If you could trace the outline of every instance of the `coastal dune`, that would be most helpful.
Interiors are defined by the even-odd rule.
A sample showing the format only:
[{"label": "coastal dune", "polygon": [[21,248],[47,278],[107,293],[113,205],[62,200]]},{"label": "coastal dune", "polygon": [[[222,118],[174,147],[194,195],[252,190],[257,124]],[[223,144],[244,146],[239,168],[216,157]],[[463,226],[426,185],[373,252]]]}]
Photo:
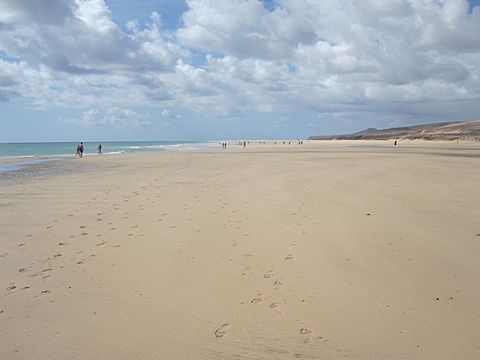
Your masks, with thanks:
[{"label": "coastal dune", "polygon": [[176,151],[66,160],[69,169],[81,162],[78,172],[68,172],[35,178],[7,179],[0,185],[0,359],[38,359],[354,359],[478,359],[480,355],[480,189],[480,149],[476,143],[467,144],[412,142],[394,148],[390,142],[310,142],[303,145],[229,145],[226,151]]}]

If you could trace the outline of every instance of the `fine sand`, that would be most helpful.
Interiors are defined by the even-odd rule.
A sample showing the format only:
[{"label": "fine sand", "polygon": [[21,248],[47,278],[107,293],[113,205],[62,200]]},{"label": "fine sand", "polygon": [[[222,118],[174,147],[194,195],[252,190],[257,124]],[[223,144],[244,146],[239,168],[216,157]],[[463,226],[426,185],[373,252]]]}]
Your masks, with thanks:
[{"label": "fine sand", "polygon": [[480,359],[480,144],[405,142],[394,148],[392,142],[305,142],[304,146],[293,145],[250,145],[245,149],[233,143],[226,150],[137,154],[66,160],[69,168],[78,164],[78,171],[0,179],[0,360],[32,360],[99,359],[103,360],[302,359]]}]

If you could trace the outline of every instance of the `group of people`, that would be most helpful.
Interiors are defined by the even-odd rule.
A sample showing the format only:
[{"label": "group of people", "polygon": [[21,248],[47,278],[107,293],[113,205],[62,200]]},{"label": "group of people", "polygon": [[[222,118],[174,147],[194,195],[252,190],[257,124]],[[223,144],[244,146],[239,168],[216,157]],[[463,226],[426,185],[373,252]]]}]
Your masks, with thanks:
[{"label": "group of people", "polygon": [[[250,141],[245,141],[243,140],[238,142],[238,145],[243,147],[246,148],[250,143]],[[283,145],[287,145],[286,144],[290,145],[295,141],[291,140],[284,140],[283,143]],[[227,142],[219,142],[223,149],[226,149],[227,147]],[[254,143],[263,144],[267,144],[267,141],[260,140],[262,141],[254,141]],[[296,141],[298,145],[302,145],[304,144],[303,140],[298,140]],[[277,145],[277,141],[274,141],[273,144],[276,145]],[[272,143],[270,140],[268,143]]]},{"label": "group of people", "polygon": [[[84,148],[85,150],[84,145],[82,141],[81,143],[77,145],[76,154],[79,158],[83,158]],[[103,153],[103,147],[101,143],[100,143],[97,148],[98,152],[98,155],[102,155]]]}]

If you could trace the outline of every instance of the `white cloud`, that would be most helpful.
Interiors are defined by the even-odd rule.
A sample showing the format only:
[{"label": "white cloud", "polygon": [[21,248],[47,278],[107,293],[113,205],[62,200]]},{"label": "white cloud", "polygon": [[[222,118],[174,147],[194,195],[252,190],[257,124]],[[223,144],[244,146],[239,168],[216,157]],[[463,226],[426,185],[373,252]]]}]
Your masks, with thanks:
[{"label": "white cloud", "polygon": [[75,124],[83,126],[104,126],[118,128],[123,128],[147,126],[151,123],[147,120],[147,116],[130,109],[113,107],[106,110],[105,111],[97,109],[91,109],[84,111],[82,118],[73,118],[61,119],[58,121],[69,124]]},{"label": "white cloud", "polygon": [[266,9],[258,0],[187,0],[189,10],[183,14],[183,26],[172,33],[162,29],[160,14],[154,13],[146,26],[132,19],[124,31],[113,22],[111,11],[103,0],[0,0],[0,101],[18,101],[22,106],[41,107],[70,107],[99,110],[85,112],[81,122],[88,125],[137,126],[145,121],[138,113],[120,109],[143,107],[158,107],[162,117],[175,118],[169,108],[183,108],[209,116],[231,116],[245,112],[284,113],[307,110],[319,113],[336,113],[348,116],[368,112],[404,116],[425,114],[425,104],[429,104],[433,117],[444,107],[434,105],[446,101],[457,107],[459,118],[466,103],[478,109],[480,101],[480,8],[476,7],[470,12],[467,0],[367,0],[349,1],[327,0],[278,0],[274,9]]}]

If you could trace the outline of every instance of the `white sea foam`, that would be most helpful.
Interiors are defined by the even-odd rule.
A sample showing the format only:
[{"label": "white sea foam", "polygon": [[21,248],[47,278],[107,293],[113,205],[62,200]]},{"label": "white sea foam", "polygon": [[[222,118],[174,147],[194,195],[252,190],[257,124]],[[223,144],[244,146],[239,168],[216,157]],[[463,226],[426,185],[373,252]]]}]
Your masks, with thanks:
[{"label": "white sea foam", "polygon": [[125,151],[113,151],[104,153],[102,154],[106,155],[119,155],[125,153]]}]

